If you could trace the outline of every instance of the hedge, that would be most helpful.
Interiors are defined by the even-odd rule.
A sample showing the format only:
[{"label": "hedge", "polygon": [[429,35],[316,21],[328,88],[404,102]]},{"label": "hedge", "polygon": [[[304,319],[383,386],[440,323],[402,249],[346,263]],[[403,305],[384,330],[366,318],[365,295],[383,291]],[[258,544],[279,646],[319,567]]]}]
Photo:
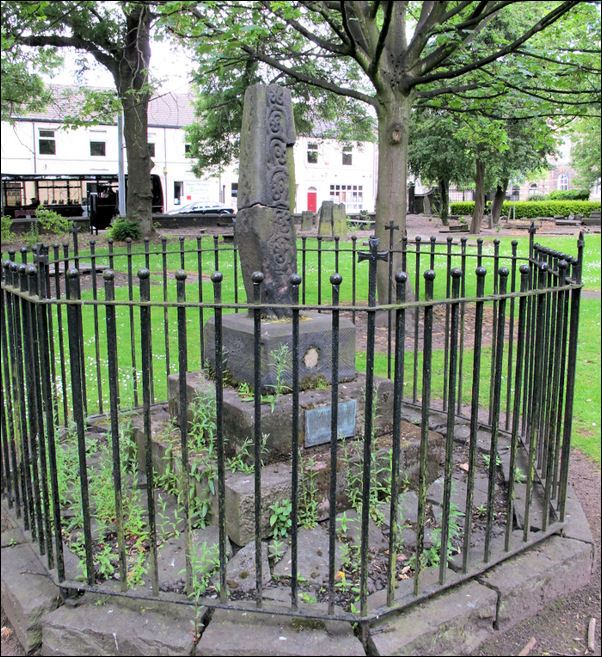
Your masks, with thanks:
[{"label": "hedge", "polygon": [[[581,214],[585,217],[589,216],[592,211],[601,211],[601,201],[570,201],[572,200],[558,201],[551,200],[549,201],[532,201],[520,202],[504,201],[502,208],[502,216],[514,216],[517,219],[531,219],[539,217],[549,217],[560,216],[567,217],[571,214]],[[464,215],[472,215],[474,207],[474,202],[453,202],[450,207],[451,214]],[[515,208],[515,214],[513,215],[513,208]]]}]

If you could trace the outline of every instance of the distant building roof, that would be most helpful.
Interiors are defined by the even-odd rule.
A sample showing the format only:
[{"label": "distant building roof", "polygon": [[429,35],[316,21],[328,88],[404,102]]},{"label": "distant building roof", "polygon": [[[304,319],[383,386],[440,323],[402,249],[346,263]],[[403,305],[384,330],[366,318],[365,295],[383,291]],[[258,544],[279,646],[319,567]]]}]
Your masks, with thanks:
[{"label": "distant building roof", "polygon": [[[179,94],[169,92],[158,94],[149,101],[148,122],[149,127],[184,127],[194,122],[193,97],[191,93]],[[59,122],[63,121],[66,116],[72,116],[76,115],[77,103],[81,101],[78,93],[79,87],[73,86],[51,85],[50,88],[54,95],[54,99],[47,107],[45,111],[29,113],[15,116],[16,120],[33,120]],[[98,89],[102,91],[108,91],[108,89]]]}]

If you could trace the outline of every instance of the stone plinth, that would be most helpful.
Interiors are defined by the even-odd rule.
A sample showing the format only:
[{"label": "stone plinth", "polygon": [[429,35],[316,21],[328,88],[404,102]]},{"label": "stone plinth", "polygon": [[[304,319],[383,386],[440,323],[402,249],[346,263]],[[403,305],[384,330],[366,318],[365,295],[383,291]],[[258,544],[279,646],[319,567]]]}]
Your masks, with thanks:
[{"label": "stone plinth", "polygon": [[[311,387],[319,382],[331,384],[332,379],[332,352],[331,319],[329,315],[307,312],[301,318],[299,324],[299,380],[301,389]],[[252,317],[240,314],[223,315],[222,329],[225,364],[235,382],[247,382],[251,388],[254,384],[254,321]],[[282,373],[281,384],[292,387],[292,326],[290,321],[274,321],[266,320],[261,323],[261,382],[262,392],[272,393],[277,385],[275,356],[284,344],[288,349],[288,362]],[[339,351],[339,381],[349,381],[355,377],[355,325],[347,318],[340,318]],[[206,323],[204,331],[207,359],[215,367],[215,331],[214,318],[210,318]]]}]

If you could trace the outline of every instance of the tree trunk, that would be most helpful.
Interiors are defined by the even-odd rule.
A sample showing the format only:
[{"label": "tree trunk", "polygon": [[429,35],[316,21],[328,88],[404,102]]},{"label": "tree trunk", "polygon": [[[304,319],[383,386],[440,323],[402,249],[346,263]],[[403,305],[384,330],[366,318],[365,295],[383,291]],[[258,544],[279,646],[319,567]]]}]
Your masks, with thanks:
[{"label": "tree trunk", "polygon": [[[411,95],[396,95],[382,102],[377,108],[378,122],[378,183],[376,201],[375,236],[380,239],[379,250],[384,251],[389,249],[391,231],[386,228],[392,223],[396,227],[393,231],[393,248],[400,251],[400,242],[406,231],[407,197],[407,169],[409,125],[412,102]],[[377,277],[379,303],[389,303],[388,262],[379,262]],[[396,253],[393,259],[393,274],[401,269],[401,253]],[[395,299],[394,283],[391,298]],[[411,295],[411,289],[408,284],[408,299]]]},{"label": "tree trunk", "polygon": [[126,20],[127,35],[121,58],[114,76],[118,93],[124,112],[124,136],[126,148],[128,168],[127,194],[127,218],[139,224],[142,236],[147,237],[153,233],[152,216],[152,188],[150,174],[153,166],[148,147],[148,106],[150,95],[148,84],[148,73],[150,57],[150,28],[151,16],[146,6],[137,3],[128,14]]},{"label": "tree trunk", "polygon": [[476,163],[475,188],[475,204],[470,227],[470,232],[474,234],[480,233],[483,217],[485,205],[484,178],[485,180],[485,165],[479,156],[477,156]]},{"label": "tree trunk", "polygon": [[508,188],[509,180],[505,179],[502,183],[497,185],[492,207],[492,223],[495,227],[499,222],[502,210],[503,203],[505,199],[507,188]]},{"label": "tree trunk", "polygon": [[441,177],[438,182],[439,189],[440,195],[440,218],[444,227],[449,225],[448,213],[449,209],[449,181]]}]

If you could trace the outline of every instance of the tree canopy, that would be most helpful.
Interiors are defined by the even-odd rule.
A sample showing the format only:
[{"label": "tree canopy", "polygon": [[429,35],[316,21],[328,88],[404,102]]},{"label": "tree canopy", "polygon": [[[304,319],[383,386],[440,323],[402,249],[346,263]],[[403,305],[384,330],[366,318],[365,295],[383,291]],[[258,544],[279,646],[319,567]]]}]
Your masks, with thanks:
[{"label": "tree canopy", "polygon": [[[87,2],[54,0],[35,2],[3,2],[1,9],[3,74],[5,60],[19,71],[27,70],[27,61],[34,64],[51,63],[49,54],[59,49],[70,49],[89,54],[112,74],[116,91],[124,113],[124,133],[128,164],[128,182],[127,213],[129,218],[139,223],[143,235],[152,233],[152,196],[150,176],[152,165],[147,146],[148,104],[152,89],[149,80],[150,50],[150,28],[157,15],[152,10],[163,11],[162,3],[136,2]],[[34,76],[28,78],[32,85],[40,83]],[[11,86],[15,85],[15,78],[11,78]],[[31,48],[37,54],[32,57]]]},{"label": "tree canopy", "polygon": [[[397,1],[331,2],[310,0],[289,2],[201,3],[167,3],[180,8],[172,25],[174,32],[194,40],[199,64],[199,80],[216,75],[223,80],[235,69],[243,70],[246,62],[256,62],[288,79],[371,106],[377,116],[379,160],[375,234],[383,240],[389,221],[405,230],[408,143],[411,109],[420,106],[474,114],[493,119],[516,117],[500,115],[495,103],[511,93],[523,97],[521,118],[567,114],[583,114],[600,103],[599,60],[596,64],[592,36],[601,30],[598,7],[573,1],[557,2],[413,2]],[[544,100],[559,101],[543,107]]]}]

